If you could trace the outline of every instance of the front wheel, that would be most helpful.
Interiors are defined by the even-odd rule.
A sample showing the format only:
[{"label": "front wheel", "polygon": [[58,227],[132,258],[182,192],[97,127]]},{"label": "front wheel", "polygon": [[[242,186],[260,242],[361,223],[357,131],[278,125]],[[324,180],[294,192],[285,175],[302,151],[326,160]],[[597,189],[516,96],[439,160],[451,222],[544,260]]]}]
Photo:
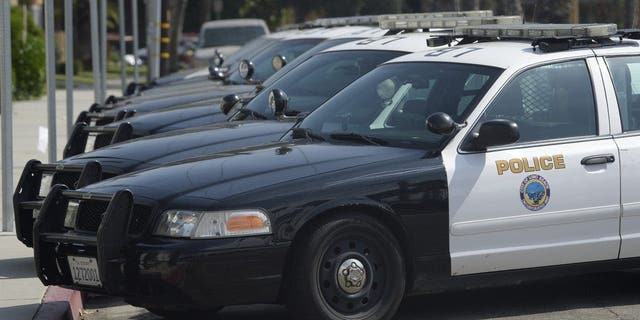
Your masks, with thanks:
[{"label": "front wheel", "polygon": [[366,215],[357,213],[347,213],[315,226],[311,234],[298,243],[294,249],[287,291],[287,303],[294,319],[367,320],[376,320],[391,319],[397,310],[404,294],[406,279],[405,266],[397,239],[385,226],[375,219]]}]

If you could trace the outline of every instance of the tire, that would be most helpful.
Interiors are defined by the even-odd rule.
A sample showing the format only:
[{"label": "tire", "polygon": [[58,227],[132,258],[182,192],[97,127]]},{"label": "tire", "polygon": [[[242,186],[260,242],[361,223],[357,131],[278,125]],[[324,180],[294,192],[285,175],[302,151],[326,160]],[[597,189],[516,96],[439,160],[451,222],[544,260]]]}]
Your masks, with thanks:
[{"label": "tire", "polygon": [[358,213],[347,213],[313,226],[311,232],[295,244],[285,293],[288,307],[294,319],[315,320],[387,320],[394,316],[404,295],[406,282],[406,274],[404,260],[397,240],[387,228],[374,218]]},{"label": "tire", "polygon": [[193,319],[203,319],[201,320],[212,319],[210,320],[218,319],[217,312],[223,308],[221,307],[208,310],[168,310],[156,308],[145,308],[150,312],[165,319],[174,319],[178,320]]}]

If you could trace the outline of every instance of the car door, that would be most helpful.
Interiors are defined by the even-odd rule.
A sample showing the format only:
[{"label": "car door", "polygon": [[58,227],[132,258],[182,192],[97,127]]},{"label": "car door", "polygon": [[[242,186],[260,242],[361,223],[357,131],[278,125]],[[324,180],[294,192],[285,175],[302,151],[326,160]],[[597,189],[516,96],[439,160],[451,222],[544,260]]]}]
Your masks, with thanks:
[{"label": "car door", "polygon": [[[457,275],[613,259],[617,259],[619,250],[620,194],[619,162],[616,144],[610,136],[601,76],[595,58],[588,58],[550,63],[529,68],[512,77],[500,91],[466,134],[466,138],[456,139],[442,152],[449,183],[451,273]],[[499,147],[491,147],[482,152],[470,151],[465,144],[482,122],[495,119],[507,119],[518,123],[520,138],[517,143]]]},{"label": "car door", "polygon": [[[626,55],[608,55],[600,59],[606,81],[611,80],[607,83],[610,95],[610,113],[620,117],[611,122],[615,140],[620,150],[622,215],[620,231],[621,235],[621,243],[620,258],[636,257],[640,255],[640,194],[637,187],[640,180],[640,55]],[[614,50],[606,50],[610,53]]]}]

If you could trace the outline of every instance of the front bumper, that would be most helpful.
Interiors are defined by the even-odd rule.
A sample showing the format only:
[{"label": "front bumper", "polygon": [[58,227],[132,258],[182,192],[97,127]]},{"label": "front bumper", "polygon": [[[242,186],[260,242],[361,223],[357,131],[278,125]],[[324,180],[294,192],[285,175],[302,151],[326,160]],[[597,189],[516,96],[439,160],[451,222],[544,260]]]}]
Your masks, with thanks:
[{"label": "front bumper", "polygon": [[14,220],[16,225],[16,235],[19,241],[30,247],[32,246],[33,234],[33,223],[38,212],[42,206],[44,198],[39,196],[43,174],[53,174],[52,185],[59,184],[65,185],[71,189],[85,186],[92,183],[118,175],[122,173],[113,171],[105,172],[100,163],[96,161],[90,161],[81,165],[43,164],[37,160],[31,160],[26,164],[13,195]]},{"label": "front bumper", "polygon": [[[137,214],[131,193],[125,190],[117,192],[113,197],[92,195],[95,199],[110,201],[96,233],[65,230],[62,226],[67,201],[71,198],[83,198],[80,193],[67,191],[61,186],[55,186],[47,198],[34,225],[34,253],[38,275],[44,285],[57,285],[74,289],[124,297],[127,302],[140,307],[170,309],[207,309],[227,305],[276,302],[280,288],[281,280],[289,244],[274,243],[272,236],[203,240],[172,239],[148,236],[153,222],[148,218],[144,224],[148,227],[136,230],[132,226]],[[67,260],[68,256],[83,256],[96,258],[102,287],[93,287],[74,284]]]}]

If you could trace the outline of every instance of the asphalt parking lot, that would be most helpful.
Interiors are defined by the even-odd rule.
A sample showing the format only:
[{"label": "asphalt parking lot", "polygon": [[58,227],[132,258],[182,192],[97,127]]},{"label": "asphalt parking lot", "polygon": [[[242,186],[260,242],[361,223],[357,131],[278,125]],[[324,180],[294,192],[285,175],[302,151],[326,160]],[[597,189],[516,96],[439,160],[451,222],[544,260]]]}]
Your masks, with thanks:
[{"label": "asphalt parking lot", "polygon": [[[640,285],[640,271],[633,272],[620,272],[547,280],[523,284],[516,286],[469,290],[463,291],[406,298],[400,309],[396,320],[440,319],[470,319],[547,320],[579,320],[640,319],[640,296],[638,292]],[[115,298],[103,297],[93,297],[85,306],[84,320],[128,319],[134,320],[161,319],[143,309],[132,307]],[[294,320],[296,315],[290,315],[283,307],[275,306],[255,305],[257,306],[228,307],[222,310],[217,319],[224,320]]]}]

